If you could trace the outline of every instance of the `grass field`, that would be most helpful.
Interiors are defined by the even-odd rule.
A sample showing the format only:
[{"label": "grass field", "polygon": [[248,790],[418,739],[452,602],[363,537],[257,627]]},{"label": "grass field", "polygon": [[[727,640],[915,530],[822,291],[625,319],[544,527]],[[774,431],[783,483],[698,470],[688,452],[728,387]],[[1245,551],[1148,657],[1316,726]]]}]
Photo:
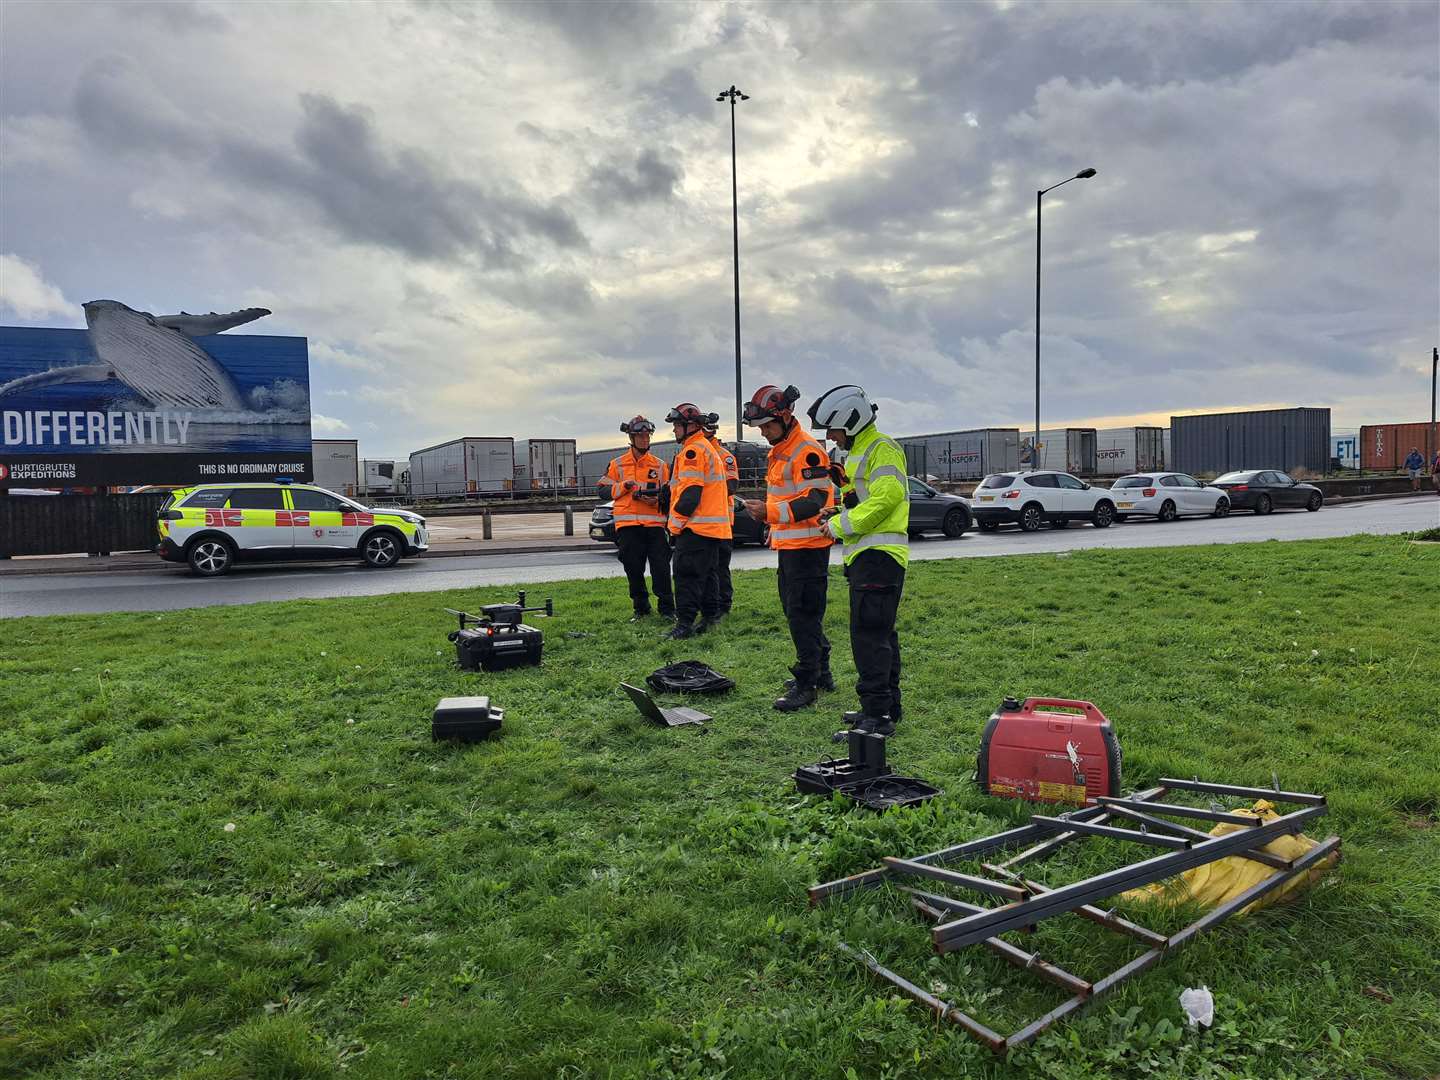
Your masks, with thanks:
[{"label": "grass field", "polygon": [[[454,670],[444,607],[506,600],[505,590],[0,622],[0,1074],[54,1078],[565,1077],[1425,1077],[1440,1070],[1440,550],[1388,537],[1332,541],[925,562],[912,568],[901,613],[907,713],[890,758],[947,790],[928,807],[878,816],[795,794],[788,773],[825,755],[841,709],[853,707],[842,581],[832,580],[829,626],[842,688],[817,709],[784,718],[769,708],[790,658],[767,571],[737,575],[737,613],[714,636],[661,647],[658,624],[630,627],[623,581],[563,583],[531,591],[556,598],[544,668],[469,677]],[[1174,774],[1329,793],[1331,810],[1309,833],[1343,837],[1344,863],[1302,899],[1221,926],[1005,1061],[874,981],[831,946],[844,939],[1006,1032],[1063,999],[980,949],[937,958],[898,894],[877,890],[810,912],[806,885],[1014,825],[1028,807],[980,796],[970,780],[979,729],[1004,694],[1050,694],[1095,700],[1118,726],[1129,788]],[[705,730],[646,727],[615,686],[686,655],[701,657],[740,681]],[[1123,940],[1072,916],[1045,926],[1025,946],[1090,978],[1136,952]],[[502,737],[470,749],[431,743],[428,713],[440,696],[485,691],[508,710]],[[1099,842],[1040,869],[1053,884],[1135,851]],[[1204,983],[1216,994],[1216,1027],[1188,1033],[1176,1000],[1180,989]],[[1163,930],[1184,916],[1138,915]]]}]

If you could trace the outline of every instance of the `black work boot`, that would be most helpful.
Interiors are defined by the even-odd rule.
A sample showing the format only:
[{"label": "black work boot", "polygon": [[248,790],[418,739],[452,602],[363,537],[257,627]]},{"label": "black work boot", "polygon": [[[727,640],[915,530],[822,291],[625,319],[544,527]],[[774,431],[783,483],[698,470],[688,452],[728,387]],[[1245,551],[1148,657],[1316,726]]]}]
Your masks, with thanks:
[{"label": "black work boot", "polygon": [[703,634],[713,629],[720,621],[721,617],[717,615],[713,616],[702,615],[695,629],[695,634]]},{"label": "black work boot", "polygon": [[673,627],[661,640],[682,640],[694,637],[697,633],[696,629],[690,625],[677,622]]},{"label": "black work boot", "polygon": [[816,703],[817,698],[816,689],[812,686],[799,684],[794,680],[788,680],[787,685],[787,692],[782,696],[774,701],[773,708],[778,711],[787,712],[796,711]]},{"label": "black work boot", "polygon": [[[867,734],[889,735],[893,733],[894,727],[887,716],[876,717],[868,715],[862,710],[844,712],[842,719],[845,726],[831,736],[832,742],[843,743],[847,741],[849,732],[853,730]],[[889,724],[889,730],[880,730],[884,724]]]},{"label": "black work boot", "polygon": [[634,623],[643,622],[650,618],[652,611],[648,608],[635,610],[629,622]]},{"label": "black work boot", "polygon": [[[836,688],[831,671],[827,670],[822,670],[815,682],[815,689],[822,691],[832,691]],[[783,685],[788,690],[796,685],[796,678],[786,679]]]}]

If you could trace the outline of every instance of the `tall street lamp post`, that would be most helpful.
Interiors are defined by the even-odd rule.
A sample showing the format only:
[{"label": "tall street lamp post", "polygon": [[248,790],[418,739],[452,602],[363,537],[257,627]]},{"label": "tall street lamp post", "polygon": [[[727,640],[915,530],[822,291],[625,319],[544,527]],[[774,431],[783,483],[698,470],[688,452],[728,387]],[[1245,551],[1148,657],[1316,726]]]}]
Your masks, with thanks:
[{"label": "tall street lamp post", "polygon": [[1037,230],[1036,251],[1035,326],[1035,420],[1034,441],[1032,445],[1032,468],[1040,468],[1040,336],[1041,256],[1041,200],[1045,194],[1075,179],[1086,179],[1096,176],[1095,168],[1086,168],[1071,177],[1046,189],[1037,191],[1037,204],[1036,226]]},{"label": "tall street lamp post", "polygon": [[732,223],[734,267],[735,376],[736,381],[735,400],[736,415],[735,428],[735,438],[738,443],[742,438],[742,412],[740,302],[739,256],[738,247],[738,188],[736,168],[735,106],[737,101],[749,100],[749,96],[741,92],[732,84],[729,89],[720,93],[715,100],[723,102],[729,99],[732,134]]}]

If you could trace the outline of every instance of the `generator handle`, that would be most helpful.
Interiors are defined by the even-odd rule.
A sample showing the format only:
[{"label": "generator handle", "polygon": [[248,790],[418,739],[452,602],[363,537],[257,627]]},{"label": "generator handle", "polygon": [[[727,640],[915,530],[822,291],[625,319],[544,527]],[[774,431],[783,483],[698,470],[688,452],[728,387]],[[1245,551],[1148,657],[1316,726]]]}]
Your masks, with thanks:
[{"label": "generator handle", "polygon": [[1038,707],[1053,706],[1080,710],[1089,715],[1104,717],[1099,709],[1091,702],[1074,699],[1070,699],[1046,697],[1032,697],[1025,700],[1022,706],[1023,710],[1029,712]]}]

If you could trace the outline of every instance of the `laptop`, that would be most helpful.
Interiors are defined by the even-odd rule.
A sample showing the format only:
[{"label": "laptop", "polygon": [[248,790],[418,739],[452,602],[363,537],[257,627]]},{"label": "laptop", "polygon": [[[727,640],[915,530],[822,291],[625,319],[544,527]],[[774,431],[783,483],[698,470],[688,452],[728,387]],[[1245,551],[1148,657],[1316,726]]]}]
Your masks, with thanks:
[{"label": "laptop", "polygon": [[697,710],[686,707],[662,708],[656,703],[648,690],[623,682],[619,685],[630,697],[642,715],[653,722],[669,727],[691,724],[702,724],[713,718]]}]

